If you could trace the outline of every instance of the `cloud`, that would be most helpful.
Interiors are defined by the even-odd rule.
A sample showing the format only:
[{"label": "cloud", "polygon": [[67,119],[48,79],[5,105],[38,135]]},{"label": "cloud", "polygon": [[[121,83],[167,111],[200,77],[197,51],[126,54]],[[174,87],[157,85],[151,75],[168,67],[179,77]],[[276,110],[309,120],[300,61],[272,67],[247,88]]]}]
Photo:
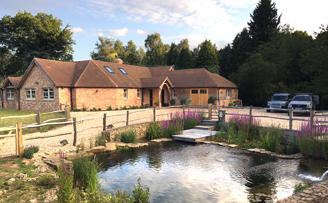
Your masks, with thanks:
[{"label": "cloud", "polygon": [[125,35],[129,32],[128,28],[122,28],[124,29],[111,30],[107,31],[110,35],[119,36],[127,36]]},{"label": "cloud", "polygon": [[149,34],[149,32],[144,30],[137,30],[137,34],[142,35],[144,36]]},{"label": "cloud", "polygon": [[[237,26],[231,14],[240,11],[237,9],[252,6],[258,1],[256,0],[222,0],[219,2],[216,0],[180,0],[177,4],[176,0],[154,0],[150,1],[142,0],[84,0],[86,3],[84,7],[79,10],[90,11],[90,15],[108,17],[114,16],[117,21],[123,20],[128,21],[133,21],[157,24],[161,24],[179,27],[186,25],[188,29],[194,31],[196,30],[200,33],[209,33],[213,34],[219,32],[217,31],[224,32],[232,27],[236,27]],[[222,29],[222,27],[228,25],[228,29]],[[140,30],[138,34],[142,34],[141,30]]]},{"label": "cloud", "polygon": [[81,28],[77,27],[75,28],[71,28],[71,31],[74,33],[85,33],[85,30]]}]

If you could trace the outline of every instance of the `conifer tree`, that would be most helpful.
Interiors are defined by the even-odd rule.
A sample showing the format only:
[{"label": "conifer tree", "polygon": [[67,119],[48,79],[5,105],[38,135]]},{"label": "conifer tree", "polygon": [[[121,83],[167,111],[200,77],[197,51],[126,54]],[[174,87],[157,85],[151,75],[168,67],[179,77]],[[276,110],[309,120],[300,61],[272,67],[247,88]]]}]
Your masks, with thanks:
[{"label": "conifer tree", "polygon": [[192,55],[189,49],[187,48],[183,48],[180,53],[177,59],[175,69],[189,69],[193,68],[193,64]]},{"label": "conifer tree", "polygon": [[175,43],[171,43],[171,47],[169,53],[168,51],[167,61],[167,65],[169,65],[170,66],[175,64],[179,54],[177,49],[177,45]]},{"label": "conifer tree", "polygon": [[248,24],[249,28],[249,33],[252,39],[254,49],[257,49],[256,48],[259,44],[268,42],[272,36],[274,36],[278,31],[278,27],[280,23],[280,21],[281,15],[278,16],[278,10],[275,3],[271,2],[271,0],[260,0],[253,12],[254,13],[250,14],[251,20]]},{"label": "conifer tree", "polygon": [[203,66],[207,66],[218,65],[218,62],[215,50],[210,41],[206,39],[202,45],[200,50],[198,54],[196,65],[196,68],[200,68]]}]

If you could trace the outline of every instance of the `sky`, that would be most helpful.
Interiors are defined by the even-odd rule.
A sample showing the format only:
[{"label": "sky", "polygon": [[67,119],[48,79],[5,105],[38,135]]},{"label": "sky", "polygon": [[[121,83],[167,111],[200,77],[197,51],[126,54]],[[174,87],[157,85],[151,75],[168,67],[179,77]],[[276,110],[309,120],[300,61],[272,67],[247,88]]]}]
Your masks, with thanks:
[{"label": "sky", "polygon": [[[0,17],[6,15],[15,16],[17,12],[26,10],[34,15],[40,12],[50,14],[62,20],[63,26],[70,25],[70,29],[74,32],[73,39],[76,43],[73,47],[74,51],[73,55],[74,61],[91,59],[90,54],[95,48],[95,44],[98,40],[98,36],[108,37],[121,40],[125,46],[129,40],[133,40],[136,45],[144,48],[144,42],[148,34],[156,32],[160,34],[164,44],[179,43],[180,39],[188,38],[191,50],[207,38],[217,45],[217,47],[222,48],[233,40],[236,35],[245,27],[250,20],[250,16],[259,0],[147,0],[37,0],[0,0]],[[306,31],[312,36],[314,31],[318,32],[321,24],[328,25],[327,0],[274,0],[279,14],[282,14],[281,21],[281,25],[288,24],[296,30]]]}]

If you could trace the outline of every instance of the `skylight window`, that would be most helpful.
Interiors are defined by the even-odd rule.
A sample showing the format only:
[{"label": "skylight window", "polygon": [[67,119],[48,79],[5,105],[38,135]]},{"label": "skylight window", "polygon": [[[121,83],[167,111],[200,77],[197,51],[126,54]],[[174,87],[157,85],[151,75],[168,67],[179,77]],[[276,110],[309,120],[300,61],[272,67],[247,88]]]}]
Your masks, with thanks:
[{"label": "skylight window", "polygon": [[110,67],[106,66],[104,66],[107,71],[113,74],[114,74],[114,72]]},{"label": "skylight window", "polygon": [[128,75],[128,74],[123,68],[119,68],[119,69],[123,74]]}]

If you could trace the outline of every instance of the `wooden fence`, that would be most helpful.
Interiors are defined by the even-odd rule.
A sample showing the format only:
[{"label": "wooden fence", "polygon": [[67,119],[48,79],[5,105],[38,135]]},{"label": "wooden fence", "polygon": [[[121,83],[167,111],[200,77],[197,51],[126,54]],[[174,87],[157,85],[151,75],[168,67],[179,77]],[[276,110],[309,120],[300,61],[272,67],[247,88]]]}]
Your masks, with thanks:
[{"label": "wooden fence", "polygon": [[[0,129],[1,132],[8,132],[8,134],[2,135],[0,135],[0,138],[5,138],[2,140],[4,141],[0,143],[0,149],[5,149],[4,145],[8,143],[16,142],[15,143],[15,150],[16,148],[15,154],[20,157],[24,156],[23,155],[23,147],[22,128],[22,123],[17,123],[15,127],[13,128],[6,128]],[[10,141],[7,139],[11,137],[15,137],[15,139]],[[7,155],[11,155],[15,153],[10,152],[12,153],[7,153]],[[12,149],[14,147],[8,147],[8,149]],[[15,132],[13,135],[13,131]],[[6,155],[4,154],[3,154],[1,155]]]}]

